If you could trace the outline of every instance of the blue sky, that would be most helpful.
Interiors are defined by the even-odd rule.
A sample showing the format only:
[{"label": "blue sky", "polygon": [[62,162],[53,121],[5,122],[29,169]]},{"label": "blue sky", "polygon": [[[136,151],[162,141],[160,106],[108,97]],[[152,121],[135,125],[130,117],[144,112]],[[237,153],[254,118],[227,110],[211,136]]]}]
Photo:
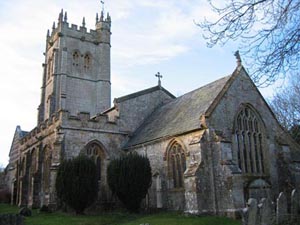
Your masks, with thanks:
[{"label": "blue sky", "polygon": [[[205,17],[213,19],[215,16],[210,9],[206,0],[161,0],[157,1],[149,0],[107,0],[105,4],[105,12],[109,11],[112,18],[112,43],[111,54],[112,98],[121,96],[153,86],[157,85],[157,79],[154,75],[159,71],[163,76],[162,85],[176,96],[183,94],[231,73],[235,69],[236,61],[233,54],[238,48],[238,43],[232,42],[224,47],[207,48],[200,29],[194,22],[201,21]],[[62,8],[68,12],[68,22],[80,25],[85,15],[87,29],[94,29],[96,12],[102,11],[100,1],[92,0],[79,0],[65,1],[53,0],[49,1],[43,0],[12,0],[6,1],[0,0],[0,48],[2,52],[0,57],[1,67],[0,98],[2,106],[1,111],[0,165],[6,166],[11,143],[16,126],[20,125],[23,130],[31,130],[36,126],[37,114],[37,109],[40,99],[40,89],[42,81],[42,73],[43,53],[45,49],[45,40],[47,29],[51,28],[53,21],[57,21],[58,14]],[[271,96],[272,87],[260,90],[265,97]]]}]

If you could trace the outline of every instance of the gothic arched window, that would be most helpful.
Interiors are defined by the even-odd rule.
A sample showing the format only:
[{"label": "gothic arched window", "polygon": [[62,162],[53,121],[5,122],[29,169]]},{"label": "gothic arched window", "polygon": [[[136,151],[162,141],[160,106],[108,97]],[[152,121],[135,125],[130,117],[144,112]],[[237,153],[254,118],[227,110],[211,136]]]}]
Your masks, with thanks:
[{"label": "gothic arched window", "polygon": [[183,173],[185,172],[186,168],[186,159],[184,151],[182,147],[178,142],[174,142],[170,147],[168,150],[167,154],[168,166],[169,177],[172,178],[174,188],[178,188],[183,187]]},{"label": "gothic arched window", "polygon": [[239,112],[236,118],[234,127],[235,137],[234,141],[236,146],[237,153],[237,157],[238,165],[242,172],[246,174],[264,174],[265,170],[264,159],[265,159],[264,152],[264,125],[260,117],[252,108],[248,106],[244,106]]},{"label": "gothic arched window", "polygon": [[38,151],[34,148],[31,153],[31,173],[33,174],[37,171],[38,165]]},{"label": "gothic arched window", "polygon": [[84,59],[84,67],[85,71],[88,71],[90,69],[91,65],[91,56],[89,54],[85,54]]},{"label": "gothic arched window", "polygon": [[100,145],[96,143],[91,143],[89,144],[88,144],[85,151],[88,156],[92,157],[96,165],[97,171],[97,177],[99,181],[101,180],[102,172],[103,168],[104,152]]},{"label": "gothic arched window", "polygon": [[21,163],[20,169],[19,174],[20,172],[20,177],[23,177],[25,174],[26,170],[26,166],[25,157],[23,157]]},{"label": "gothic arched window", "polygon": [[78,51],[74,51],[72,56],[72,60],[73,60],[72,64],[74,67],[78,67],[79,65],[79,59],[80,55]]},{"label": "gothic arched window", "polygon": [[50,189],[50,179],[51,157],[51,152],[49,147],[45,147],[43,154],[44,154],[43,161],[42,169],[43,185],[43,189],[45,193],[49,193]]},{"label": "gothic arched window", "polygon": [[47,75],[47,80],[50,79],[50,78],[53,73],[53,59],[51,56],[48,60],[48,64]]}]

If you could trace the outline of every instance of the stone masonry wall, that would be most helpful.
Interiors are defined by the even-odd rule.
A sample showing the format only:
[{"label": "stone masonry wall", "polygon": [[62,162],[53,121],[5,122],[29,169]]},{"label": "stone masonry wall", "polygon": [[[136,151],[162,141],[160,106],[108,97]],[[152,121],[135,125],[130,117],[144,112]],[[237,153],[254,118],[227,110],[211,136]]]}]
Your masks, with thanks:
[{"label": "stone masonry wall", "polygon": [[124,131],[134,132],[155,109],[168,101],[172,98],[162,90],[157,90],[150,93],[145,94],[117,103],[118,111],[119,109],[120,125],[120,129]]},{"label": "stone masonry wall", "polygon": [[[216,184],[219,202],[219,208],[222,209],[231,208],[227,206],[234,204],[234,208],[240,208],[244,206],[245,202],[243,194],[243,189],[248,182],[237,170],[237,154],[234,150],[232,143],[233,139],[232,135],[234,122],[236,116],[242,104],[250,104],[257,110],[263,121],[266,128],[267,143],[266,144],[266,153],[265,158],[269,159],[265,161],[267,170],[269,171],[269,178],[272,185],[272,193],[273,197],[279,193],[280,184],[278,183],[277,160],[277,156],[280,151],[282,151],[282,147],[277,141],[277,137],[283,134],[282,130],[279,126],[273,115],[263,99],[247,75],[242,71],[220,101],[211,116],[206,121],[209,127],[217,133],[221,146],[215,148],[214,164],[216,176]],[[229,196],[231,195],[235,202],[228,202],[228,199],[221,196]],[[226,188],[224,187],[230,185]]]},{"label": "stone masonry wall", "polygon": [[[186,151],[186,164],[188,168],[196,163],[199,165],[206,160],[206,154],[200,145],[200,140],[203,134],[203,131],[198,131],[174,138],[169,138],[146,145],[140,146],[133,150],[136,151],[140,154],[145,154],[149,158],[152,170],[153,178],[152,186],[149,191],[150,198],[149,202],[149,206],[155,208],[160,207],[172,210],[186,210],[186,204],[185,189],[175,189],[172,187],[173,183],[168,174],[168,170],[166,158],[166,152],[170,143],[175,140],[179,142]],[[196,199],[192,201],[201,212],[211,211],[207,209],[213,208],[211,193],[212,193],[208,177],[210,176],[210,172],[207,166],[200,166],[199,178],[196,185],[199,189],[197,190]],[[157,187],[157,177],[159,176],[161,180],[161,187]],[[162,207],[158,202],[159,198],[162,202]],[[159,197],[161,193],[162,197]]]}]

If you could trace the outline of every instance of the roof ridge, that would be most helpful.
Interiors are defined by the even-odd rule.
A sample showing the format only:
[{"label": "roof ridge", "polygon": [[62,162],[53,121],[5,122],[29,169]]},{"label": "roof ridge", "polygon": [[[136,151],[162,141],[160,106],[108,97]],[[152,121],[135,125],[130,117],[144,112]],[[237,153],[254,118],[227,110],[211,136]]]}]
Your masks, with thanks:
[{"label": "roof ridge", "polygon": [[[155,109],[133,133],[129,140],[123,147],[124,149],[128,149],[142,143],[144,143],[155,140],[158,138],[168,137],[188,132],[192,130],[196,130],[201,129],[200,119],[200,115],[205,114],[210,105],[214,102],[216,98],[222,91],[232,76],[233,75],[228,75],[187,93]],[[166,126],[162,126],[162,124],[169,124]]]},{"label": "roof ridge", "polygon": [[139,91],[133,93],[117,98],[114,99],[115,104],[116,103],[119,103],[127,100],[133,98],[147,94],[158,90],[162,90],[163,91],[168,95],[173,98],[177,98],[174,95],[167,90],[161,86],[157,85],[157,86],[152,87]]}]

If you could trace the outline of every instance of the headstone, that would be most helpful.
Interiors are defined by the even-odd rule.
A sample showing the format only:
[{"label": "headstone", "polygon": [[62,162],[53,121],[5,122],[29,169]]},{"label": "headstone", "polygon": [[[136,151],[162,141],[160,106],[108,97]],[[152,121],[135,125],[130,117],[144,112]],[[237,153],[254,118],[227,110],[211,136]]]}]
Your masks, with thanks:
[{"label": "headstone", "polygon": [[294,189],[291,194],[291,220],[294,221],[297,219],[299,207],[298,198],[298,193],[296,189]]},{"label": "headstone", "polygon": [[247,209],[246,207],[243,211],[243,225],[257,225],[257,200],[252,198],[250,198],[247,203]]},{"label": "headstone", "polygon": [[24,220],[22,216],[20,215],[16,215],[16,224],[19,225],[23,225],[24,224]]},{"label": "headstone", "polygon": [[0,225],[24,225],[23,218],[24,217],[18,214],[0,214]]},{"label": "headstone", "polygon": [[273,224],[274,213],[272,203],[269,199],[265,198],[262,198],[258,206],[259,211],[259,215],[260,223],[258,224],[263,225],[269,225]]},{"label": "headstone", "polygon": [[26,217],[30,217],[32,214],[31,210],[29,208],[25,207],[24,207],[19,210],[19,214]]},{"label": "headstone", "polygon": [[282,224],[286,221],[288,220],[287,204],[287,200],[285,195],[282,191],[277,198],[276,211],[276,223],[278,224]]},{"label": "headstone", "polygon": [[248,225],[248,208],[246,207],[247,208],[243,208],[242,213],[242,225]]}]

